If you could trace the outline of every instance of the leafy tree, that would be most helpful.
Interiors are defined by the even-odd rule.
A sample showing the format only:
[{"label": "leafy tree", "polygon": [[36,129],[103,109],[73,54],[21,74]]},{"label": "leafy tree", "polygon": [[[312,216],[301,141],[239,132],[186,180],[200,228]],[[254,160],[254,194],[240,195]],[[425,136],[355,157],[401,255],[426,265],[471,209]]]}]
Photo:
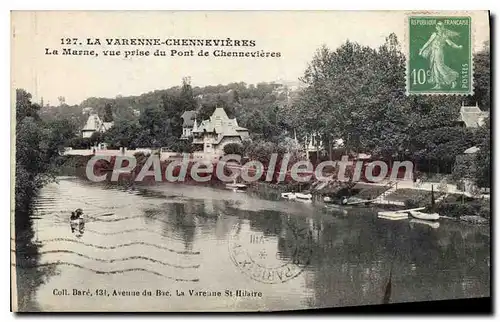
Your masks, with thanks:
[{"label": "leafy tree", "polygon": [[476,164],[476,172],[475,176],[476,180],[476,184],[480,187],[484,187],[488,188],[491,187],[491,153],[490,118],[485,121],[485,124],[479,128],[478,134],[481,140],[478,146],[479,150],[476,154],[475,162]]},{"label": "leafy tree", "polygon": [[229,143],[224,146],[223,150],[225,154],[230,154],[243,155],[244,151],[243,149],[243,145],[238,143]]},{"label": "leafy tree", "polygon": [[115,122],[113,126],[107,131],[105,132],[103,140],[109,144],[111,148],[118,148],[122,147],[135,148],[135,142],[137,139],[140,131],[140,127],[137,121],[120,120]]},{"label": "leafy tree", "polygon": [[50,159],[58,157],[58,152],[63,150],[63,148],[68,146],[72,139],[74,139],[79,133],[77,124],[73,120],[67,119],[60,119],[56,120],[47,121],[46,126],[48,130],[47,143],[48,155],[46,156]]},{"label": "leafy tree", "polygon": [[19,123],[27,117],[32,117],[35,121],[39,121],[40,117],[39,117],[38,113],[41,107],[37,104],[31,102],[32,95],[24,90],[22,89],[16,89],[16,122]]},{"label": "leafy tree", "polygon": [[99,144],[99,143],[103,143],[105,139],[105,134],[101,132],[97,131],[93,133],[89,139],[89,142],[91,146],[95,146]]},{"label": "leafy tree", "polygon": [[112,108],[110,103],[107,103],[105,106],[104,111],[103,122],[112,122],[113,120]]},{"label": "leafy tree", "polygon": [[484,45],[483,50],[482,50],[474,55],[474,102],[469,102],[472,104],[478,103],[479,107],[483,110],[490,110],[490,104],[491,100],[490,93],[490,89],[491,85],[490,80],[490,61],[491,63],[490,47],[489,40]]},{"label": "leafy tree", "polygon": [[92,145],[89,138],[75,137],[73,139],[69,141],[68,145],[74,149],[90,149],[90,148]]},{"label": "leafy tree", "polygon": [[29,206],[32,199],[40,188],[46,183],[53,180],[55,171],[54,165],[59,157],[59,149],[67,145],[67,141],[75,136],[73,124],[67,120],[61,120],[48,123],[43,122],[38,114],[40,106],[31,102],[31,94],[22,89],[16,89],[16,96],[16,178],[15,187],[16,225],[20,222],[26,222],[24,218],[19,218]]}]

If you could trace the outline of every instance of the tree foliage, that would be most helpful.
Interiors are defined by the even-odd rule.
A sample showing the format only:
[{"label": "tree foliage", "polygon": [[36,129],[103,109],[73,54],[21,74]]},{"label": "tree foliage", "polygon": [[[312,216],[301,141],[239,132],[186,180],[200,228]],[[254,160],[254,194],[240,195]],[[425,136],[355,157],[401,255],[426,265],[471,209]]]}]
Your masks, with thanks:
[{"label": "tree foliage", "polygon": [[22,89],[16,89],[16,172],[15,193],[16,215],[23,213],[22,210],[26,209],[39,188],[52,179],[55,172],[54,166],[60,157],[59,151],[75,136],[76,126],[71,120],[66,119],[54,120],[49,122],[45,122],[39,117],[38,113],[40,106],[31,102],[31,94]]},{"label": "tree foliage", "polygon": [[478,137],[480,141],[478,145],[479,149],[475,156],[476,174],[475,172],[476,184],[480,187],[491,187],[491,175],[492,177],[491,168],[491,139],[490,118],[487,118],[484,124],[479,128],[478,133]]},{"label": "tree foliage", "polygon": [[112,122],[113,120],[112,108],[110,103],[107,103],[104,109],[103,122]]},{"label": "tree foliage", "polygon": [[[356,152],[367,152],[383,158],[402,159],[448,160],[453,163],[455,156],[475,143],[469,130],[456,127],[456,122],[463,99],[455,96],[405,96],[405,59],[396,35],[390,34],[383,45],[376,49],[348,41],[333,51],[324,45],[317,51],[305,72],[302,80],[306,86],[287,111],[286,121],[293,127],[297,129],[297,133],[302,140],[307,134],[316,133],[327,149],[333,139],[342,138],[349,150]],[[476,59],[480,64],[475,74],[476,86],[480,87],[475,98],[486,106],[489,101],[489,51],[476,54]]]}]

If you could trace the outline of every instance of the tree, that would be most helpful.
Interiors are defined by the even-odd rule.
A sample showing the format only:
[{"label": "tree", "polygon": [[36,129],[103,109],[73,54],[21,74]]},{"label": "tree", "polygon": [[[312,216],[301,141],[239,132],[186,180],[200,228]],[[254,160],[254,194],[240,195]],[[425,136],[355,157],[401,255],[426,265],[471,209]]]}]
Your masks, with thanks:
[{"label": "tree", "polygon": [[113,122],[113,120],[112,107],[110,103],[107,103],[105,106],[104,111],[103,122]]},{"label": "tree", "polygon": [[37,122],[40,118],[38,114],[41,107],[37,104],[31,102],[32,96],[31,94],[22,89],[16,89],[16,122],[18,123],[27,117],[32,117]]},{"label": "tree", "polygon": [[491,85],[490,80],[490,64],[491,60],[490,51],[490,46],[489,41],[485,42],[482,50],[474,55],[474,102],[469,102],[474,104],[476,101],[482,110],[490,110],[490,104],[491,100],[490,95],[490,89]]},{"label": "tree", "polygon": [[93,133],[92,134],[90,138],[89,137],[89,142],[91,146],[95,146],[99,144],[100,143],[104,142],[104,133],[97,131]]},{"label": "tree", "polygon": [[[405,101],[405,84],[404,79],[405,61],[395,34],[387,36],[385,45],[375,49],[348,41],[333,51],[324,46],[317,51],[306,71],[302,80],[307,86],[292,106],[290,118],[292,124],[298,129],[297,134],[303,138],[306,134],[316,133],[324,142],[333,139],[342,138],[347,146],[358,151],[380,149],[376,153],[384,155],[397,155],[405,152],[409,135],[405,133],[409,109],[408,105]],[[386,139],[390,136],[391,140]]]},{"label": "tree", "polygon": [[59,151],[68,146],[71,141],[77,136],[78,132],[78,127],[73,120],[69,119],[59,119],[57,120],[52,120],[47,122],[46,126],[48,130],[47,143],[47,148],[48,153],[47,157],[50,159],[58,157]]},{"label": "tree", "polygon": [[58,96],[59,105],[61,106],[66,105],[65,102],[65,97],[63,96]]},{"label": "tree", "polygon": [[67,120],[61,120],[44,124],[38,114],[40,106],[31,102],[31,94],[22,89],[16,89],[16,176],[15,189],[16,225],[21,222],[26,222],[21,217],[29,206],[32,199],[38,190],[46,183],[54,179],[55,165],[60,156],[58,152],[60,148],[67,145],[67,141],[75,135],[73,124]]},{"label": "tree", "polygon": [[121,148],[119,147],[135,148],[135,141],[137,140],[140,130],[139,125],[137,121],[120,120],[115,122],[113,126],[107,131],[105,132],[103,140],[109,144],[111,148]]},{"label": "tree", "polygon": [[476,174],[475,172],[476,183],[479,187],[483,187],[487,188],[491,187],[491,150],[490,121],[491,123],[489,116],[485,121],[484,125],[479,128],[478,135],[480,139],[479,150],[476,154],[475,162],[476,164]]},{"label": "tree", "polygon": [[168,145],[168,144],[173,132],[171,128],[171,124],[168,119],[164,110],[157,107],[152,107],[145,110],[141,115],[139,119],[140,130],[138,133],[136,138],[133,142],[134,145],[138,147],[160,147]]}]

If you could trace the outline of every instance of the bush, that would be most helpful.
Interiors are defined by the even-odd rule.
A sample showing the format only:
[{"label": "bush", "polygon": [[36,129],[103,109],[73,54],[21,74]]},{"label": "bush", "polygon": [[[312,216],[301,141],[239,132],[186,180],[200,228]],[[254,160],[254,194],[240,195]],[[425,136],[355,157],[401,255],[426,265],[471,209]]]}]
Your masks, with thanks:
[{"label": "bush", "polygon": [[479,214],[479,209],[478,205],[471,204],[451,203],[440,203],[436,205],[437,212],[442,216],[446,216],[455,218],[459,218],[461,216],[471,216]]},{"label": "bush", "polygon": [[422,207],[422,200],[420,199],[409,198],[404,201],[405,205],[405,207],[410,208],[415,208]]},{"label": "bush", "polygon": [[229,143],[225,145],[223,149],[224,153],[228,155],[232,154],[241,155],[239,156],[243,155],[243,145],[238,143]]},{"label": "bush", "polygon": [[488,206],[482,206],[479,211],[478,215],[484,218],[489,219],[490,219],[491,211],[489,204]]},{"label": "bush", "polygon": [[75,137],[77,138],[75,138],[71,140],[69,145],[73,148],[76,149],[89,149],[91,146],[91,142],[89,138]]}]

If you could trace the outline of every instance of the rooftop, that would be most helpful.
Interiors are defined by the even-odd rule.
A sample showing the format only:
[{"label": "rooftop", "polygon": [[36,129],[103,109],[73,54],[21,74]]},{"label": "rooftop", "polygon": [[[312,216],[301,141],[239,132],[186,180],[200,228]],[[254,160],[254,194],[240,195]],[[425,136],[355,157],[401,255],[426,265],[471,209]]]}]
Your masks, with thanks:
[{"label": "rooftop", "polygon": [[240,136],[249,131],[245,128],[239,126],[236,118],[230,119],[223,108],[216,108],[211,117],[207,120],[203,120],[198,127],[196,123],[193,128],[193,133],[201,133],[206,132],[218,134],[221,139],[224,136]]},{"label": "rooftop", "polygon": [[183,127],[192,127],[194,124],[194,119],[196,115],[196,111],[194,110],[188,110],[190,111],[185,111],[181,116],[181,117],[183,120]]},{"label": "rooftop", "polygon": [[477,104],[475,105],[477,106],[466,106],[462,105],[460,110],[460,114],[459,121],[461,121],[465,123],[466,127],[477,127],[481,126],[484,122],[484,119],[488,117],[489,116],[489,112],[480,110]]}]

